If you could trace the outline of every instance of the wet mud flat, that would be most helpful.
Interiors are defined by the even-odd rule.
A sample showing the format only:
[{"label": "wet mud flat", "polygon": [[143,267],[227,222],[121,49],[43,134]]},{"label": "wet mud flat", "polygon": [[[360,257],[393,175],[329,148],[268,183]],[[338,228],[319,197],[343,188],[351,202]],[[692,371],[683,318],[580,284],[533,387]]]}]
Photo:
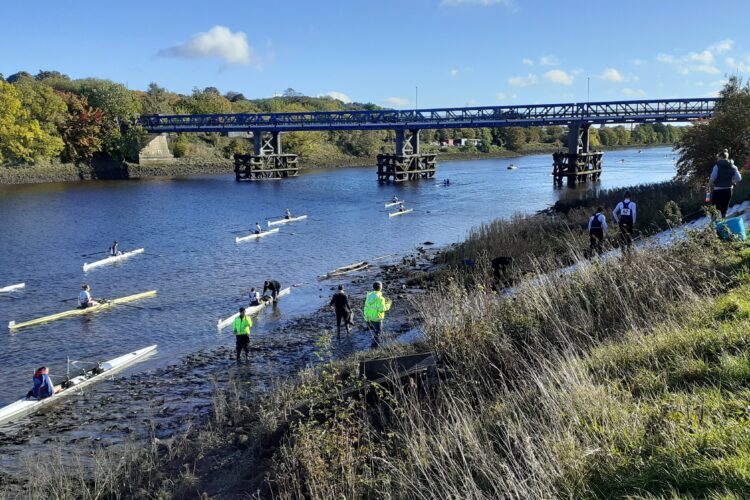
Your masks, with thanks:
[{"label": "wet mud flat", "polygon": [[[331,333],[330,354],[339,359],[370,348],[371,337],[364,325],[361,309],[364,297],[376,279],[383,282],[385,295],[394,301],[386,320],[384,342],[411,342],[419,335],[409,298],[421,290],[407,287],[408,276],[433,269],[435,251],[429,247],[421,247],[414,253],[354,274],[318,282],[322,306],[314,313],[284,321],[276,334],[262,338],[251,338],[250,361],[235,362],[233,335],[227,335],[226,347],[195,352],[169,366],[104,381],[17,422],[0,426],[0,497],[22,494],[29,472],[28,463],[41,456],[59,456],[62,462],[92,455],[95,450],[131,444],[146,447],[154,442],[168,443],[205,424],[212,415],[215,397],[231,383],[239,385],[244,399],[243,404],[250,408],[254,399],[264,396],[276,384],[319,361],[317,340],[326,332]],[[327,304],[339,284],[344,285],[355,313],[355,325],[348,336],[343,330],[340,338],[336,336],[335,315]],[[217,451],[210,468],[215,469],[247,446],[243,428],[234,422],[227,434],[227,446]]]}]

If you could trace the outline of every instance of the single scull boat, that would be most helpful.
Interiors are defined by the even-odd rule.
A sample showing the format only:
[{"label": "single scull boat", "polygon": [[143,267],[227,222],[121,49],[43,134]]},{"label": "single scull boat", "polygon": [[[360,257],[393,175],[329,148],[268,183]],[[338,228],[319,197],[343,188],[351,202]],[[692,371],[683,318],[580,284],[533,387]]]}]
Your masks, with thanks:
[{"label": "single scull boat", "polygon": [[279,232],[279,228],[275,228],[256,234],[255,233],[240,237],[236,237],[236,243],[253,239],[258,239],[266,236],[270,234]]},{"label": "single scull boat", "polygon": [[13,292],[11,291],[19,290],[25,288],[25,283],[21,283],[19,284],[11,285],[0,288],[0,293]]},{"label": "single scull boat", "polygon": [[[219,319],[217,323],[217,328],[220,330],[229,326],[233,323],[234,319],[239,316],[239,311],[231,316],[225,319]],[[267,301],[262,301],[259,305],[255,306],[247,306],[245,312],[248,317],[249,316],[257,313],[263,309],[271,300]],[[287,295],[291,292],[291,288],[288,287],[281,290],[276,298],[280,298]]]},{"label": "single scull boat", "polygon": [[96,368],[87,371],[62,383],[63,390],[57,394],[40,400],[35,398],[24,398],[0,409],[0,424],[19,419],[55,402],[61,398],[74,393],[86,386],[102,380],[131,365],[144,359],[156,350],[157,345],[152,345],[98,364]]},{"label": "single scull boat", "polygon": [[144,252],[144,248],[139,248],[131,251],[125,252],[115,256],[111,256],[101,260],[90,263],[83,263],[83,272],[87,271],[92,268],[113,263],[122,260],[126,259],[134,255],[139,254]]},{"label": "single scull boat", "polygon": [[98,305],[88,307],[84,309],[78,308],[50,315],[24,322],[18,323],[11,321],[8,325],[10,331],[25,327],[33,326],[51,321],[73,316],[83,315],[102,310],[108,309],[116,305],[130,302],[155,296],[157,292],[155,289],[150,291],[144,292],[111,300],[106,302],[99,303]]},{"label": "single scull boat", "polygon": [[389,218],[413,212],[413,209],[409,208],[411,209],[406,209],[402,211],[390,212],[389,214]]},{"label": "single scull boat", "polygon": [[366,269],[369,267],[369,263],[365,261],[360,262],[338,268],[320,277],[320,279],[326,279]]},{"label": "single scull boat", "polygon": [[385,208],[388,208],[394,206],[400,205],[406,202],[403,200],[401,200],[396,202],[385,203]]},{"label": "single scull boat", "polygon": [[284,224],[305,219],[309,216],[305,215],[301,215],[301,216],[294,217],[287,219],[286,218],[278,220],[272,221],[269,220],[267,223],[269,227],[273,226],[274,225]]}]

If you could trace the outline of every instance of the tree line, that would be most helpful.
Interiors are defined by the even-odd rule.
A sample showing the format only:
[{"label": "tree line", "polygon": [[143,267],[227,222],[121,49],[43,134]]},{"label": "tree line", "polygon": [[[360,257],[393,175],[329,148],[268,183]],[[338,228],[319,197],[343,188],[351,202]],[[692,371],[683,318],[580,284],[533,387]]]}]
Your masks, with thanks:
[{"label": "tree line", "polygon": [[[188,95],[177,94],[152,82],[145,91],[128,89],[124,84],[96,78],[73,79],[57,71],[40,71],[34,75],[22,71],[5,78],[0,75],[0,165],[20,165],[52,160],[75,163],[89,162],[96,157],[135,161],[147,138],[145,130],[129,126],[139,115],[299,112],[381,109],[372,103],[346,103],[330,97],[310,97],[290,89],[273,98],[249,99],[237,92],[221,93],[216,87],[196,88]],[[480,139],[478,146],[467,146],[461,149],[488,153],[506,150],[519,152],[540,147],[562,147],[566,142],[567,128],[556,126],[523,128],[519,127],[424,130],[420,132],[420,140],[428,149],[450,139]],[[284,150],[310,159],[369,157],[394,151],[395,131],[331,131],[327,132],[291,132],[284,135]],[[622,126],[591,128],[591,146],[643,145],[679,142],[685,127],[659,124],[644,124],[629,128]],[[226,137],[215,133],[169,134],[170,148],[176,157],[209,156],[230,158],[233,154],[251,152],[248,139]]]}]

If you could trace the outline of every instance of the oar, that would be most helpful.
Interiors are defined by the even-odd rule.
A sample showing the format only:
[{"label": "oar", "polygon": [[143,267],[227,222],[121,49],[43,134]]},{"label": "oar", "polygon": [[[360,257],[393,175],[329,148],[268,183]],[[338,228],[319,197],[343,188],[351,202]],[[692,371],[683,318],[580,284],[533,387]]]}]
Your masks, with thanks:
[{"label": "oar", "polygon": [[60,302],[67,302],[75,300],[78,300],[77,296],[76,298],[71,298],[60,300]]},{"label": "oar", "polygon": [[147,253],[143,252],[143,255],[154,256],[160,256],[158,257],[164,256],[163,254],[159,254]]},{"label": "oar", "polygon": [[[120,303],[122,304],[117,304],[115,305],[129,307],[141,310],[148,310],[163,311],[163,307],[146,307],[131,305],[132,304]],[[106,299],[93,299],[101,303],[107,303],[111,302],[110,300]]]},{"label": "oar", "polygon": [[88,254],[82,255],[80,256],[84,258],[105,253],[108,253],[108,250],[104,250],[106,251],[102,251]]}]

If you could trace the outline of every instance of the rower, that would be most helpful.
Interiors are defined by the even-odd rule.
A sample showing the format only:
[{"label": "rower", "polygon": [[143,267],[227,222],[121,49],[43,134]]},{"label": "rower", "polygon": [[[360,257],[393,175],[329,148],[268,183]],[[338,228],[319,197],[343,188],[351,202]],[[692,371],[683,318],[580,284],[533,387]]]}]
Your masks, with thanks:
[{"label": "rower", "polygon": [[118,248],[119,247],[119,243],[115,240],[113,244],[109,249],[110,252],[112,256],[116,256],[121,254],[123,252],[120,252]]},{"label": "rower", "polygon": [[79,304],[80,308],[84,309],[88,307],[99,305],[99,303],[91,298],[90,292],[90,288],[88,284],[84,284],[82,287],[82,291],[79,294]]},{"label": "rower", "polygon": [[400,212],[404,212],[405,210],[405,208],[403,202],[400,202],[398,211]]},{"label": "rower", "polygon": [[264,281],[263,296],[265,296],[267,291],[271,291],[271,298],[274,303],[276,303],[278,299],[278,295],[281,290],[281,286],[279,282],[274,280],[268,280]]},{"label": "rower", "polygon": [[398,197],[394,194],[393,198],[392,199],[392,203],[398,203],[400,201]]},{"label": "rower", "polygon": [[254,233],[256,234],[260,234],[263,232],[262,228],[259,223],[256,220],[255,229]]},{"label": "rower", "polygon": [[250,301],[249,306],[252,307],[257,306],[261,304],[261,297],[259,292],[257,292],[256,288],[252,287],[249,296]]},{"label": "rower", "polygon": [[44,399],[52,396],[62,391],[62,386],[53,384],[49,375],[49,369],[45,366],[43,366],[36,370],[33,379],[34,388],[27,393],[27,398],[33,397],[39,399]]},{"label": "rower", "polygon": [[285,219],[290,219],[292,218],[292,214],[290,210],[290,209],[287,208],[285,212]]}]

